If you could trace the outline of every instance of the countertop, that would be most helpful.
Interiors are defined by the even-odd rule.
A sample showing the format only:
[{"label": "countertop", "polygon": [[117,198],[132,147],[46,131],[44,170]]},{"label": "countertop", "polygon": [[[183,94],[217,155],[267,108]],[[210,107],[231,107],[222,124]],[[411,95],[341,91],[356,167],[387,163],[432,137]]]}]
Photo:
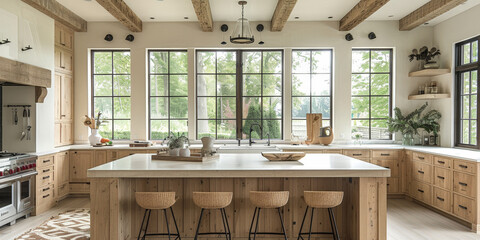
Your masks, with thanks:
[{"label": "countertop", "polygon": [[108,177],[117,178],[245,178],[272,177],[390,177],[390,170],[379,166],[339,154],[309,154],[299,161],[278,162],[278,161],[273,162],[269,161],[259,154],[220,154],[220,159],[209,162],[187,162],[173,161],[151,160],[151,154],[135,154],[88,170],[87,177],[102,178]]}]

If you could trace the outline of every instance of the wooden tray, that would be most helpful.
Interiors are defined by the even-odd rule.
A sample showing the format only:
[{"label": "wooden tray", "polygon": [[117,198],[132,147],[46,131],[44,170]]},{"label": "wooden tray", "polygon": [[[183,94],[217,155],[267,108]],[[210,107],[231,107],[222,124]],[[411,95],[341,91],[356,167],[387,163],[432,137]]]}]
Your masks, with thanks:
[{"label": "wooden tray", "polygon": [[217,153],[216,155],[203,157],[199,154],[191,154],[191,156],[189,157],[178,156],[160,155],[152,155],[152,160],[156,160],[173,161],[178,161],[197,162],[205,162],[214,161],[219,159],[219,155]]},{"label": "wooden tray", "polygon": [[306,154],[305,152],[263,152],[260,154],[266,158],[271,161],[297,161],[303,158]]}]

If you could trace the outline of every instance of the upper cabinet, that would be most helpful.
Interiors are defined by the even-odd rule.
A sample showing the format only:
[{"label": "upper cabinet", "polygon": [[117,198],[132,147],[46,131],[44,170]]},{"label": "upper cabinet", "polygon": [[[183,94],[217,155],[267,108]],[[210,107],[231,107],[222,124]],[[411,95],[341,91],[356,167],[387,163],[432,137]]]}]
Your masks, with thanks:
[{"label": "upper cabinet", "polygon": [[73,40],[74,32],[70,29],[56,22],[55,27],[55,45],[58,46],[62,47],[67,49],[73,51]]},{"label": "upper cabinet", "polygon": [[16,15],[9,12],[5,10],[0,8],[0,57],[4,57],[9,59],[16,60],[18,59],[18,18]]}]

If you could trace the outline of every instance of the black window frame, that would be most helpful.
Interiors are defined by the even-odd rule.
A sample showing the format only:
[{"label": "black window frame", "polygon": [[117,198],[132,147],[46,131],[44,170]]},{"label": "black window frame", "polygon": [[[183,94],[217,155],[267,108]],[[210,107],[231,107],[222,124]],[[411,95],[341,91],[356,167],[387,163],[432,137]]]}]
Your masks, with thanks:
[{"label": "black window frame", "polygon": [[[118,52],[130,52],[130,63],[131,61],[131,49],[90,49],[91,65],[91,108],[91,113],[93,117],[96,117],[95,108],[95,98],[107,98],[107,97],[112,99],[112,114],[111,118],[106,119],[108,118],[102,119],[111,122],[112,130],[111,140],[131,140],[131,111],[130,114],[130,118],[115,118],[114,107],[114,100],[116,97],[125,98],[131,98],[131,91],[129,96],[116,96],[114,93],[114,76],[121,75],[126,75],[130,76],[130,91],[131,89],[131,80],[132,82],[131,73],[131,68],[129,74],[121,73],[114,73],[114,66],[113,53]],[[105,73],[95,74],[95,52],[108,52],[112,54],[112,73]],[[112,94],[109,96],[95,96],[95,75],[101,75],[105,76],[110,75],[112,78]],[[115,120],[126,120],[130,121],[130,139],[119,139],[115,138]]]},{"label": "black window frame", "polygon": [[[368,73],[360,73],[351,71],[351,77],[355,74],[369,74],[369,95],[355,95],[351,94],[351,99],[354,97],[369,97],[369,118],[355,118],[351,117],[351,127],[354,120],[369,120],[369,135],[368,140],[393,140],[393,135],[391,132],[389,135],[389,139],[372,139],[372,120],[387,120],[388,118],[371,118],[372,108],[372,96],[377,97],[389,97],[389,116],[387,117],[392,117],[392,113],[393,103],[392,99],[393,87],[393,67],[394,63],[393,52],[393,48],[355,48],[351,50],[352,54],[352,64],[353,62],[353,51],[369,51],[369,69]],[[372,51],[390,51],[389,66],[389,72],[371,72],[372,66]],[[371,92],[372,74],[389,74],[389,95],[372,95]]]},{"label": "black window frame", "polygon": [[[477,119],[471,119],[471,107],[469,111],[470,118],[464,120],[476,120],[476,128],[477,132],[476,143],[475,145],[462,143],[461,140],[462,135],[461,122],[463,120],[462,115],[462,96],[466,95],[462,93],[462,74],[468,72],[477,71],[477,87],[479,83],[480,83],[478,74],[480,74],[480,55],[479,57],[480,50],[480,46],[477,45],[477,62],[471,62],[473,54],[471,47],[472,43],[476,41],[480,44],[480,35],[475,37],[459,42],[455,44],[455,84],[454,95],[455,93],[454,108],[455,119],[454,124],[454,145],[457,147],[469,148],[476,149],[480,149],[480,137],[479,130],[480,124],[479,122],[480,110],[478,106],[479,89],[477,88],[477,94],[476,92],[477,100]],[[469,43],[470,43],[470,63],[466,64],[462,64],[462,60],[464,56],[462,49],[462,46]],[[470,135],[471,130],[471,126],[469,126],[469,141],[471,140]],[[471,77],[470,79],[470,90],[471,88]]]}]

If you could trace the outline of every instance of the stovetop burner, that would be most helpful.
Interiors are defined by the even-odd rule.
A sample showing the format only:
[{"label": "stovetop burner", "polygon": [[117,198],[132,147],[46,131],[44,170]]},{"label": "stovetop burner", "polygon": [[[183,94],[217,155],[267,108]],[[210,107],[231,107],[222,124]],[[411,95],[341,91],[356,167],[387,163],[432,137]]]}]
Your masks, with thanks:
[{"label": "stovetop burner", "polygon": [[27,155],[23,153],[10,153],[5,151],[1,151],[0,154],[0,158],[6,158],[19,156],[23,155]]}]

